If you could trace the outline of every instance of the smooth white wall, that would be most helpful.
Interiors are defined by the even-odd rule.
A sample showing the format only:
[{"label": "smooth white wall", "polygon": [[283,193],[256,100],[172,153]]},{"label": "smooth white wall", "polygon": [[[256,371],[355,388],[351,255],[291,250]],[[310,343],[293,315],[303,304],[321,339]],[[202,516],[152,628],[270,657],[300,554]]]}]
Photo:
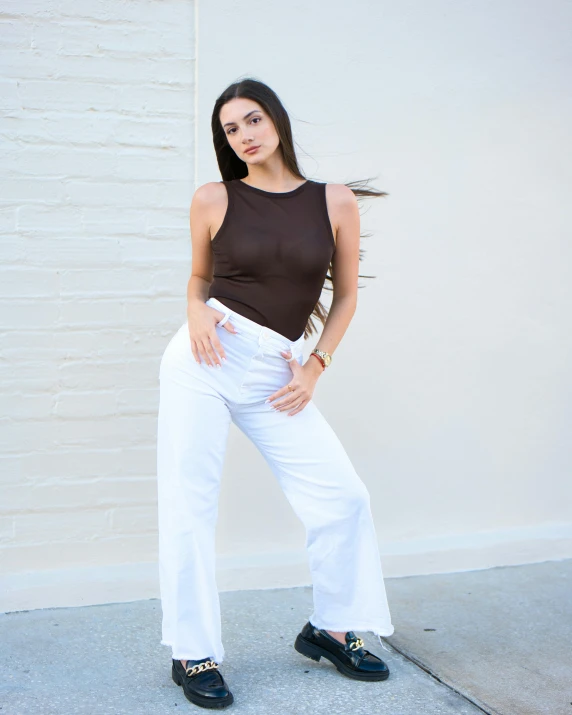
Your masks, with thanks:
[{"label": "smooth white wall", "polygon": [[[391,196],[364,203],[363,229],[374,234],[361,242],[366,251],[360,271],[377,279],[361,281],[358,310],[326,374],[320,379],[315,398],[345,446],[371,494],[386,575],[463,569],[572,556],[571,352],[570,233],[572,226],[570,203],[572,106],[570,101],[571,51],[568,37],[572,11],[568,2],[382,2],[376,1],[267,3],[259,0],[249,3],[201,3],[198,24],[198,183],[220,179],[212,147],[210,120],[215,97],[231,82],[249,75],[268,83],[279,94],[292,118],[299,159],[307,177],[337,183],[368,177]],[[220,549],[227,554],[291,550],[303,565],[303,530],[268,469],[237,429],[232,431],[221,499]],[[278,552],[264,563],[280,563]],[[236,504],[244,504],[244,513],[237,518]]]}]

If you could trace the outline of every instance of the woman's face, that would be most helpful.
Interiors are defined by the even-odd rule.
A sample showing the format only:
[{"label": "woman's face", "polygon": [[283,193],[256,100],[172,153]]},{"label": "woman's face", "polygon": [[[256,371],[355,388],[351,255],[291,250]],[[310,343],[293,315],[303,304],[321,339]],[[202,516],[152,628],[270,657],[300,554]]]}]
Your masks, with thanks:
[{"label": "woman's face", "polygon": [[[223,105],[219,115],[222,127],[226,134],[228,142],[239,158],[248,164],[258,164],[263,162],[271,156],[279,145],[279,137],[272,121],[268,115],[257,102],[244,98],[235,98]],[[247,149],[254,149],[249,153]]]}]

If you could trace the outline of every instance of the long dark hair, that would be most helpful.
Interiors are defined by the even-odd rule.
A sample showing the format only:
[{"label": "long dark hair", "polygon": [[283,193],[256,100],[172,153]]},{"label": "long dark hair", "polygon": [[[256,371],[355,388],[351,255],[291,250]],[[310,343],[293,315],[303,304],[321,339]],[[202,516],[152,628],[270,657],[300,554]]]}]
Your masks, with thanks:
[{"label": "long dark hair", "polygon": [[[290,118],[277,94],[266,84],[252,78],[245,78],[228,86],[216,100],[212,114],[211,123],[214,147],[218,164],[223,180],[242,179],[248,175],[247,164],[239,158],[228,142],[226,134],[220,122],[220,111],[226,103],[235,98],[246,98],[257,102],[270,117],[273,122],[279,137],[283,160],[288,170],[295,176],[301,179],[306,179],[299,168],[294,147]],[[345,184],[356,196],[359,203],[362,198],[387,196],[387,193],[368,186],[370,179],[352,181]],[[319,299],[308,320],[304,333],[305,340],[316,331],[314,316],[324,325],[329,311]],[[326,290],[333,290],[332,263],[330,263],[323,287]],[[364,249],[359,248],[359,261],[363,260]],[[359,278],[372,278],[375,276],[366,276],[359,274]],[[361,233],[360,238],[369,235]]]}]

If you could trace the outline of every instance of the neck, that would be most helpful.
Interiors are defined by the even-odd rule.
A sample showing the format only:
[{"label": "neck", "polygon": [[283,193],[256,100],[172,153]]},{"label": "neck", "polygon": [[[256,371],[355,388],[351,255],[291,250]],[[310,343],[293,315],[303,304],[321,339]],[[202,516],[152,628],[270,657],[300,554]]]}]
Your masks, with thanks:
[{"label": "neck", "polygon": [[242,179],[243,182],[261,189],[272,192],[287,192],[296,188],[306,181],[294,175],[282,164],[280,166],[272,167],[265,165],[256,165],[248,167],[248,175]]}]

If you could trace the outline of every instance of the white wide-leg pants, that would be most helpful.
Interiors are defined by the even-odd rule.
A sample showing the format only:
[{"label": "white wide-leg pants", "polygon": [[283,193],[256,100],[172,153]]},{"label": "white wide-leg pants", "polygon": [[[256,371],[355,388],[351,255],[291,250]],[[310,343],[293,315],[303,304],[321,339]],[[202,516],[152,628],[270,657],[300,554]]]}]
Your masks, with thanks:
[{"label": "white wide-leg pants", "polygon": [[[160,594],[163,614],[161,643],[172,647],[172,658],[185,660],[212,657],[217,663],[224,660],[219,599],[215,577],[215,529],[221,473],[230,423],[234,422],[260,450],[306,530],[306,545],[313,586],[313,611],[307,619],[317,627],[335,631],[369,631],[381,637],[393,634],[368,492],[335,433],[312,400],[295,416],[275,410],[265,400],[293,377],[289,363],[279,352],[290,349],[293,357],[302,365],[303,335],[296,342],[229,309],[215,298],[209,298],[206,304],[225,313],[216,330],[228,358],[219,369],[194,361],[186,321],[170,340],[161,359],[157,455]],[[239,334],[232,334],[221,326],[229,316]]]}]

